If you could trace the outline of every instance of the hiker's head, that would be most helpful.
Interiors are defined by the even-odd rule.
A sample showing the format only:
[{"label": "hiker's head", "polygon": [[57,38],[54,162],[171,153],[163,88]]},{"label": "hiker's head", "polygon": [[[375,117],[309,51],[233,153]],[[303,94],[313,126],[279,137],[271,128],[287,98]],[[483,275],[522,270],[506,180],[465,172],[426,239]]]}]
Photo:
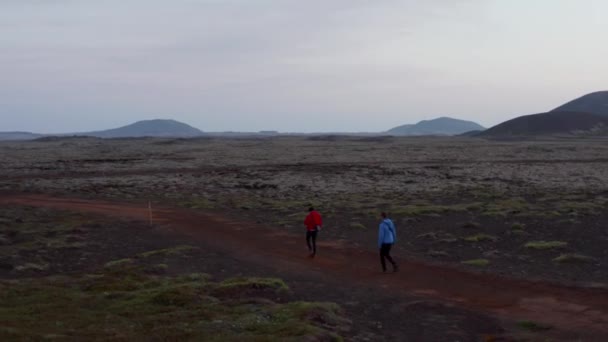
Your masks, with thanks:
[{"label": "hiker's head", "polygon": [[384,219],[388,218],[387,217],[387,213],[385,212],[381,212],[381,217]]},{"label": "hiker's head", "polygon": [[309,212],[311,212],[315,210],[314,207],[310,206],[312,207],[309,207]]}]

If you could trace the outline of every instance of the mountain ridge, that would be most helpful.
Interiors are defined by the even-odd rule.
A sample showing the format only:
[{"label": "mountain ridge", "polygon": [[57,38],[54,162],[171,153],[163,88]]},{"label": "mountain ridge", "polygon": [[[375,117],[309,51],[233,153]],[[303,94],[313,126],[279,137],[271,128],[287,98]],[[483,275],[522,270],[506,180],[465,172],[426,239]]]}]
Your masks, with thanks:
[{"label": "mountain ridge", "polygon": [[608,117],[608,91],[597,91],[582,96],[568,102],[552,110],[551,112],[582,112],[587,113],[596,114]]},{"label": "mountain ridge", "polygon": [[508,137],[556,136],[557,135],[582,136],[589,136],[608,135],[608,117],[597,114],[582,112],[551,111],[549,112],[520,116],[497,125],[475,135],[479,137],[501,138]]},{"label": "mountain ridge", "polygon": [[581,96],[562,105],[548,112],[519,116],[503,122],[475,135],[479,137],[496,138],[510,137],[559,136],[608,136],[608,91],[597,91]]}]

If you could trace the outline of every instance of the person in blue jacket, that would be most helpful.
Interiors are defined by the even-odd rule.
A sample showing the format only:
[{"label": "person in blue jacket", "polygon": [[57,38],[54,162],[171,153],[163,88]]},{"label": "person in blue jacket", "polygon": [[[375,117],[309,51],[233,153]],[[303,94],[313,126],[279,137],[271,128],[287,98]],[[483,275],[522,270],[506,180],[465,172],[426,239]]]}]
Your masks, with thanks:
[{"label": "person in blue jacket", "polygon": [[380,251],[380,258],[383,272],[386,272],[386,264],[385,260],[386,258],[392,265],[394,273],[399,269],[396,263],[390,255],[390,251],[393,245],[396,241],[396,231],[395,226],[392,220],[388,218],[386,212],[381,212],[382,220],[379,226],[378,246]]}]

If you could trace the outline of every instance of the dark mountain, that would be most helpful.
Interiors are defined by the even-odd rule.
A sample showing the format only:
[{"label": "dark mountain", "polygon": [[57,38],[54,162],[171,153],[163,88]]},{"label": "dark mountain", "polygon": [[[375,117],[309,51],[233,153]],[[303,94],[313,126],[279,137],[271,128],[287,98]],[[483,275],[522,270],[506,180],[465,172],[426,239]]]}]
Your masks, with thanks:
[{"label": "dark mountain", "polygon": [[0,141],[15,140],[32,140],[43,136],[43,135],[27,132],[0,132]]},{"label": "dark mountain", "polygon": [[467,132],[478,130],[484,130],[485,128],[474,122],[450,118],[448,117],[441,117],[433,120],[424,120],[414,125],[410,124],[399,126],[389,130],[387,133],[393,135],[402,135],[406,136],[417,135],[458,135]]},{"label": "dark mountain", "polygon": [[567,112],[558,111],[522,116],[502,123],[486,130],[477,135],[481,137],[494,137],[498,138],[515,137],[524,137],[550,135],[608,135],[608,117],[596,114],[580,112]]},{"label": "dark mountain", "polygon": [[114,129],[93,132],[81,133],[77,135],[91,136],[105,138],[139,137],[193,137],[205,134],[200,130],[184,123],[173,120],[154,119],[156,120],[149,120],[139,121],[129,125]]},{"label": "dark mountain", "polygon": [[579,112],[595,114],[606,116],[608,116],[608,91],[601,91],[588,94],[567,103],[553,110],[552,112]]}]

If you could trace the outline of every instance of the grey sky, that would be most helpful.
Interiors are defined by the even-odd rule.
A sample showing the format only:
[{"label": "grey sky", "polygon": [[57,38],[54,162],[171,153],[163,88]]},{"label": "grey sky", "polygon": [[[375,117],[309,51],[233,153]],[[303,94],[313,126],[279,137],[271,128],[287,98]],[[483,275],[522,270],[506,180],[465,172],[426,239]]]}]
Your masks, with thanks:
[{"label": "grey sky", "polygon": [[606,43],[608,0],[441,0],[429,1],[357,0],[95,0],[0,0],[0,131],[23,130],[42,132],[80,131],[110,128],[149,118],[174,118],[208,131],[273,129],[283,131],[381,131],[400,124],[446,115],[473,120],[489,126],[514,116],[546,111],[582,94],[607,88],[604,83],[608,78],[608,47]]}]

